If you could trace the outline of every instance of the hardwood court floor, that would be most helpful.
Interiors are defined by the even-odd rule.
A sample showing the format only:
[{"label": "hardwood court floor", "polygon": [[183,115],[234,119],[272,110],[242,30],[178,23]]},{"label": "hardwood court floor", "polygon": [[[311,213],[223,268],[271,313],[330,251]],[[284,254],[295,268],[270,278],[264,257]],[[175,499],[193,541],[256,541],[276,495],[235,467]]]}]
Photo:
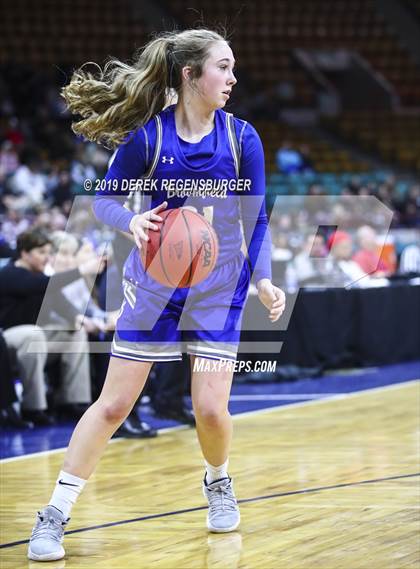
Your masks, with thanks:
[{"label": "hardwood court floor", "polygon": [[[1,569],[45,567],[53,569],[126,568],[204,569],[208,568],[277,569],[392,569],[417,567],[420,561],[419,542],[420,480],[416,432],[419,425],[419,382],[360,393],[345,398],[287,407],[236,418],[234,447],[231,456],[231,469],[241,503],[242,522],[240,532],[222,535],[208,534],[205,528],[205,510],[200,485],[203,469],[194,431],[188,430],[170,432],[152,441],[123,441],[110,445],[98,469],[73,511],[73,519],[65,543],[67,559],[42,565],[26,560],[26,542],[1,549]],[[1,510],[1,544],[28,539],[36,510],[48,500],[63,454],[59,453],[2,463]]]}]

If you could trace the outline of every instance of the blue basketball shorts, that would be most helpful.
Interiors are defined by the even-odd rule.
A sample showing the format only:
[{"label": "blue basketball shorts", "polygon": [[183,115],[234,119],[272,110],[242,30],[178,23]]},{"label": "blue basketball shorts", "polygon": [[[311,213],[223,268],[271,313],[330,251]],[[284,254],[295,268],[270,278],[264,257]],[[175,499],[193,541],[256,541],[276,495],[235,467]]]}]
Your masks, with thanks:
[{"label": "blue basketball shorts", "polygon": [[211,359],[236,361],[243,310],[246,301],[250,280],[250,268],[242,253],[237,254],[232,260],[216,267],[204,281],[189,288],[171,289],[157,282],[144,271],[137,250],[133,250],[125,264],[123,281],[124,299],[117,322],[111,352],[113,356],[132,360],[158,362],[182,360],[182,352]]}]

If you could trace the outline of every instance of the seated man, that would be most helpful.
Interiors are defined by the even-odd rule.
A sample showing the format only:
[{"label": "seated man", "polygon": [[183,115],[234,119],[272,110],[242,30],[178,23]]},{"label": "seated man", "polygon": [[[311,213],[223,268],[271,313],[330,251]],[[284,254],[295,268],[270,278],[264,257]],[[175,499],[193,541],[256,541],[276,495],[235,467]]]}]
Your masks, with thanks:
[{"label": "seated man", "polygon": [[393,268],[389,262],[383,258],[381,249],[378,244],[376,231],[371,227],[366,225],[359,228],[357,232],[357,239],[359,246],[359,248],[353,256],[353,260],[358,264],[363,271],[373,277],[377,277],[379,278],[388,276],[393,273]]},{"label": "seated man", "polygon": [[[57,404],[65,407],[68,411],[77,415],[81,404],[85,406],[91,402],[91,391],[87,334],[81,323],[83,318],[61,293],[62,287],[86,274],[96,274],[102,262],[97,257],[93,257],[76,268],[48,277],[43,272],[49,257],[51,246],[48,236],[40,229],[33,229],[18,235],[17,248],[18,259],[10,263],[0,270],[0,328],[3,328],[6,342],[16,350],[23,386],[22,416],[38,425],[47,425],[52,423],[52,419],[46,414],[47,404],[44,370],[47,361],[59,359],[61,365],[60,390],[57,395]],[[65,329],[54,329],[48,315],[54,310],[67,322]],[[56,342],[54,353],[46,340]]]},{"label": "seated man", "polygon": [[[96,341],[109,339],[109,332],[115,328],[115,324],[123,298],[121,288],[121,277],[118,277],[118,290],[114,291],[113,299],[115,310],[108,312],[102,310],[92,296],[90,289],[92,282],[88,284],[83,277],[67,285],[62,289],[62,293],[75,309],[88,315],[88,319],[84,318],[84,324],[88,321],[89,325],[85,327],[90,339]],[[63,231],[56,231],[51,236],[52,245],[54,254],[54,260],[48,268],[48,274],[54,274],[75,268],[81,260],[91,257],[93,249],[89,243],[84,243],[81,247],[75,236]],[[139,418],[139,408],[135,407],[114,435],[132,438],[150,438],[157,435],[157,431]],[[92,366],[93,394],[94,398],[102,389],[109,361],[109,354],[101,353],[91,354],[90,361]],[[107,276],[111,276],[108,271]]]},{"label": "seated man", "polygon": [[358,265],[352,258],[353,245],[351,235],[347,232],[337,230],[328,238],[328,248],[332,254],[329,257],[327,282],[329,286],[334,287],[357,288],[388,286],[388,280],[384,278],[373,278]]},{"label": "seated man", "polygon": [[303,162],[301,154],[297,150],[293,149],[288,141],[285,141],[277,152],[276,155],[276,161],[277,167],[280,172],[284,174],[290,174],[297,173],[302,171]]},{"label": "seated man", "polygon": [[325,284],[326,280],[327,265],[325,261],[327,250],[323,235],[311,233],[307,235],[301,251],[299,252],[289,264],[287,270],[288,278],[289,282],[293,282],[301,286],[321,286]]}]

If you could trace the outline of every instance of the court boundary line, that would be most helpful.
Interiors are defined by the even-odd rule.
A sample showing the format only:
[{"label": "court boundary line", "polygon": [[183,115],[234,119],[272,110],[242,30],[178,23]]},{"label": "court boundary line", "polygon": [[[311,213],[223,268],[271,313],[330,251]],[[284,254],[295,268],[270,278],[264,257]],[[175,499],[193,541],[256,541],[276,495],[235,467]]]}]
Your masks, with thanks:
[{"label": "court boundary line", "polygon": [[283,405],[270,406],[266,408],[249,411],[247,411],[233,415],[233,418],[241,419],[258,414],[264,414],[278,410],[285,409],[289,409],[299,407],[304,407],[333,401],[337,401],[351,398],[380,391],[387,391],[396,389],[420,382],[420,378],[416,378],[401,382],[378,387],[364,389],[346,393],[329,396],[317,399]]},{"label": "court boundary line", "polygon": [[[32,458],[36,458],[67,451],[68,446],[54,449],[21,455],[14,457],[9,457],[0,459],[0,468],[2,464],[3,464],[20,460]],[[189,425],[182,424],[170,427],[164,427],[158,430],[158,433],[163,434],[173,431],[183,430],[190,429]],[[150,438],[128,439],[124,437],[118,437],[109,441],[108,444],[113,444],[129,440],[131,441],[136,440],[150,441]]]},{"label": "court boundary line", "polygon": [[[401,388],[416,382],[420,382],[420,378],[416,378],[401,382],[392,384],[359,390],[352,392],[334,395],[282,405],[274,405],[266,408],[243,412],[232,415],[233,419],[240,419],[259,414],[264,414],[284,409],[288,409],[305,406],[346,399],[359,396],[368,393],[372,393],[378,391],[384,391]],[[15,457],[11,457],[0,459],[0,465],[21,460],[38,457],[64,452],[68,449],[66,447],[22,455]],[[177,426],[163,428],[158,430],[158,433],[164,433],[173,431],[190,429],[189,425],[181,425]],[[111,439],[108,444],[111,444],[127,440],[123,438]]]},{"label": "court boundary line", "polygon": [[295,401],[313,399],[319,399],[327,397],[331,397],[341,394],[336,392],[328,392],[324,393],[309,393],[283,394],[279,393],[275,394],[232,394],[229,399],[230,402],[241,401],[282,401],[293,400]]},{"label": "court boundary line", "polygon": [[[343,483],[327,486],[308,488],[253,497],[238,500],[238,504],[243,504],[271,499],[303,494],[308,494],[330,490],[391,481],[416,477],[420,476],[420,472],[401,475],[397,475],[375,479],[371,479],[354,482]],[[90,526],[76,529],[66,532],[66,536],[78,533],[82,533],[95,530],[125,525],[127,524],[179,515],[181,514],[207,510],[208,505],[155,514],[151,514],[134,518]],[[0,549],[5,549],[29,543],[29,539],[0,544]]]}]

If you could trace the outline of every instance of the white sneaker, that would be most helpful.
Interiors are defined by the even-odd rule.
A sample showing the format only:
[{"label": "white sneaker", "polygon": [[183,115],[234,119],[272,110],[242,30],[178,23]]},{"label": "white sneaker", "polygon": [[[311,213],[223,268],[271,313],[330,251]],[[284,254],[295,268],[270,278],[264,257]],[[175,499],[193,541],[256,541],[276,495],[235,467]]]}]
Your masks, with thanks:
[{"label": "white sneaker", "polygon": [[233,488],[233,483],[231,478],[223,478],[208,485],[204,477],[203,486],[203,492],[209,503],[209,509],[207,519],[207,527],[211,532],[220,533],[230,532],[236,530],[240,523],[240,514]]},{"label": "white sneaker", "polygon": [[37,520],[32,532],[28,549],[28,558],[37,561],[48,561],[62,559],[66,553],[62,545],[65,528],[69,522],[70,518],[65,519],[61,511],[53,506],[47,506],[45,509],[37,513]]}]

